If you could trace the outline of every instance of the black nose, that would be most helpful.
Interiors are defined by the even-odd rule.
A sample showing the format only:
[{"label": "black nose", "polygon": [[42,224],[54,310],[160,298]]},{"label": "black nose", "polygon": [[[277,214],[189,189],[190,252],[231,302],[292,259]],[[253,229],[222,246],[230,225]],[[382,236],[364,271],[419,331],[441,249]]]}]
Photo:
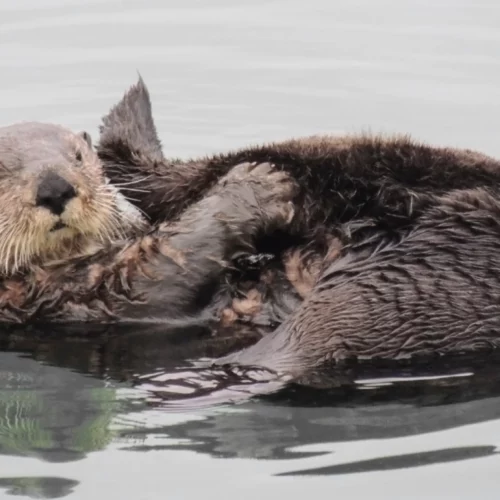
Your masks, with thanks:
[{"label": "black nose", "polygon": [[65,205],[68,201],[76,196],[76,192],[73,186],[60,176],[52,172],[48,172],[42,180],[38,188],[36,199],[36,205],[46,207],[53,213],[56,215],[60,215],[64,210]]}]

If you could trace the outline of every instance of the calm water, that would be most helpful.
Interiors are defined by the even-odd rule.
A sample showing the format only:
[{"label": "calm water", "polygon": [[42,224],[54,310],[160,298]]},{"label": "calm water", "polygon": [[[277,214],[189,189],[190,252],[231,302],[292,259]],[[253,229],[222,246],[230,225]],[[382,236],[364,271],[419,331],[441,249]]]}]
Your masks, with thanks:
[{"label": "calm water", "polygon": [[[366,130],[409,133],[428,142],[474,148],[500,156],[500,4],[495,0],[257,0],[236,2],[232,0],[0,0],[0,125],[30,119],[55,122],[96,134],[100,118],[141,72],[150,89],[159,131],[167,154],[187,157],[304,134]],[[497,447],[500,443],[500,380],[495,359],[468,361],[457,367],[432,368],[431,374],[454,374],[454,378],[426,380],[402,379],[369,381],[327,393],[298,390],[246,404],[170,413],[154,406],[145,392],[131,388],[130,376],[183,362],[178,336],[164,336],[161,341],[145,332],[94,332],[90,339],[63,336],[58,332],[12,331],[0,334],[0,497],[176,499],[213,498],[332,498],[497,499],[500,483]]]}]

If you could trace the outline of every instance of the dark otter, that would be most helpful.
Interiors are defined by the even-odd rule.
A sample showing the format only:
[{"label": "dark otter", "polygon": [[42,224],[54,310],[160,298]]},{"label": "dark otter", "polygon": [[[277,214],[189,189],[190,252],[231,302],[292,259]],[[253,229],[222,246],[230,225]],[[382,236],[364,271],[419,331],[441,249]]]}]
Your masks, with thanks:
[{"label": "dark otter", "polygon": [[[284,286],[281,296],[295,299],[278,328],[251,347],[219,360],[218,364],[231,363],[264,367],[298,377],[312,367],[331,361],[382,357],[394,359],[423,354],[442,354],[496,347],[500,342],[500,161],[466,150],[433,147],[417,143],[406,137],[383,138],[375,136],[345,137],[314,137],[249,148],[217,156],[184,161],[167,159],[163,156],[153,121],[148,91],[141,80],[103,120],[98,153],[112,182],[134,181],[136,187],[149,193],[136,203],[153,220],[173,220],[193,203],[202,200],[211,187],[236,164],[245,161],[270,162],[296,180],[299,188],[293,200],[296,208],[292,223],[283,232],[263,234],[256,247],[277,257],[282,267],[265,267],[262,271],[296,269],[287,282],[294,285],[295,295]],[[301,249],[305,244],[312,254],[305,266]],[[307,266],[307,279],[299,278]]]},{"label": "dark otter", "polygon": [[295,187],[286,174],[274,172],[268,164],[241,164],[211,188],[209,194],[185,211],[177,224],[165,224],[148,228],[137,209],[131,206],[105,176],[99,159],[91,147],[88,136],[74,134],[64,128],[49,124],[25,123],[0,129],[0,225],[2,236],[0,244],[0,321],[21,323],[40,321],[155,322],[198,315],[212,300],[221,272],[234,255],[242,251],[251,251],[253,239],[259,232],[286,225],[292,212],[288,201]]}]

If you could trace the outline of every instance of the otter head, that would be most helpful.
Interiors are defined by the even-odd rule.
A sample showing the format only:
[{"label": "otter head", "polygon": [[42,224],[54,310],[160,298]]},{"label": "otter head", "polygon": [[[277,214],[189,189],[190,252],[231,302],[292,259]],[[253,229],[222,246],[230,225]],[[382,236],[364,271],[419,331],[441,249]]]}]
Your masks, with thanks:
[{"label": "otter head", "polygon": [[11,274],[30,265],[46,263],[51,260],[64,259],[89,250],[99,244],[107,244],[127,235],[144,225],[144,221],[140,215],[106,179],[100,161],[92,148],[90,137],[85,133],[77,134],[57,125],[37,123],[22,123],[0,128],[0,275]]}]

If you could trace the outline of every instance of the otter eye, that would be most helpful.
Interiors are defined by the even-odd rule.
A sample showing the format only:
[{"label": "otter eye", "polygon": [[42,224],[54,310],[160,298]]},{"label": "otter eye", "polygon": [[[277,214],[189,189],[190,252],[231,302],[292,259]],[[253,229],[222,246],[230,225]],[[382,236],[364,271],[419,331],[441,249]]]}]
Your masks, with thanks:
[{"label": "otter eye", "polygon": [[82,155],[81,151],[77,151],[75,156],[77,161],[80,162],[82,161]]}]

